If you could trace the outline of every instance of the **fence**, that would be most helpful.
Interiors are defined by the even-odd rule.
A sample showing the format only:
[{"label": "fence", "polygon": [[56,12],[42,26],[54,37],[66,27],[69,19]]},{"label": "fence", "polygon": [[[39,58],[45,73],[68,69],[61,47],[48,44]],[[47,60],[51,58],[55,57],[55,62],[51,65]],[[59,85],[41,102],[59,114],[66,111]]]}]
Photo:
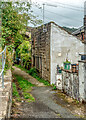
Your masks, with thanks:
[{"label": "fence", "polygon": [[0,79],[2,83],[2,88],[4,88],[4,71],[6,58],[6,45],[4,49],[0,54]]}]

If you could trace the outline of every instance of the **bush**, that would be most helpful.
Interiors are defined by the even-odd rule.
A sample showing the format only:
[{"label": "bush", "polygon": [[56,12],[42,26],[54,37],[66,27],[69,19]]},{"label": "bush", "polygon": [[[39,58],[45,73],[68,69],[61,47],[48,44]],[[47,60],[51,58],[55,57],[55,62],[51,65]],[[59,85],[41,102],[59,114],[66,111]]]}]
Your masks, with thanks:
[{"label": "bush", "polygon": [[37,72],[36,68],[31,68],[28,72],[30,75],[36,78],[37,76]]},{"label": "bush", "polygon": [[56,85],[55,87],[54,85],[53,90],[57,90]]}]

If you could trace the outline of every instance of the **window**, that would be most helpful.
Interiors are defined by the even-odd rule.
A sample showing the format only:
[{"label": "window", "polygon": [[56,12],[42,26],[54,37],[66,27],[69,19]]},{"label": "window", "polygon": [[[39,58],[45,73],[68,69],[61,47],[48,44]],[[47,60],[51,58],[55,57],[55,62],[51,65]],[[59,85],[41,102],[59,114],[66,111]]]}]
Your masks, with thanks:
[{"label": "window", "polygon": [[33,46],[34,49],[35,47],[35,42],[36,38],[33,38],[32,44]]},{"label": "window", "polygon": [[40,70],[42,73],[42,57],[40,57]]},{"label": "window", "polygon": [[35,56],[33,56],[33,68],[35,65]]},{"label": "window", "polygon": [[36,68],[39,69],[39,57],[36,57]]}]

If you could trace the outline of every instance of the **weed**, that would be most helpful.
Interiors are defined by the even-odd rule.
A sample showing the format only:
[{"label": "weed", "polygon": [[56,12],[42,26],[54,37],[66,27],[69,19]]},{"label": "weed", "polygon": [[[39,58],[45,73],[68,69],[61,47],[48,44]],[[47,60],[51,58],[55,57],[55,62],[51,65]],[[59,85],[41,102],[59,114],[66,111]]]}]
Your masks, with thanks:
[{"label": "weed", "polygon": [[17,98],[16,101],[21,102],[21,98]]},{"label": "weed", "polygon": [[37,76],[37,72],[35,68],[31,68],[28,72],[29,74],[35,77]]},{"label": "weed", "polygon": [[54,85],[53,90],[57,90],[56,85],[55,87]]},{"label": "weed", "polygon": [[35,98],[29,93],[27,93],[31,91],[33,86],[36,86],[34,85],[21,77],[22,76],[15,75],[16,78],[19,84],[19,86],[22,90],[22,93],[24,97],[24,99],[29,99],[31,101],[35,101]]},{"label": "weed", "polygon": [[29,101],[35,101],[35,98],[29,93],[23,93],[25,99],[29,99]]},{"label": "weed", "polygon": [[54,84],[52,84],[53,88],[53,90],[57,90],[56,85]]},{"label": "weed", "polygon": [[16,87],[16,85],[17,84],[13,83],[13,97],[18,97],[16,98],[20,97]]}]

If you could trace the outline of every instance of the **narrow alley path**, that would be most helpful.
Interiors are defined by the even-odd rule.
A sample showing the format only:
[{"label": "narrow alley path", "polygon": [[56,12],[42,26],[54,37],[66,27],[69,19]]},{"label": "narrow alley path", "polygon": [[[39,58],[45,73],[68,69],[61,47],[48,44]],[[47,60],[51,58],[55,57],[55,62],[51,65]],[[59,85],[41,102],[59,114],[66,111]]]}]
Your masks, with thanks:
[{"label": "narrow alley path", "polygon": [[43,85],[44,84],[39,82],[34,78],[32,77],[27,73],[23,71],[16,67],[13,67],[14,71],[13,69],[13,74],[19,75],[21,76],[33,84],[37,85],[33,87],[31,93],[34,97],[35,98],[35,102],[29,102],[31,103],[24,101],[23,101],[20,103],[16,103],[17,106],[11,109],[14,109],[15,111],[18,110],[17,114],[15,115],[16,114],[12,114],[13,119],[14,118],[18,118],[16,117],[21,118],[73,118],[73,119],[74,120],[74,118],[76,118],[67,108],[62,107],[62,106],[57,104],[54,100],[54,95],[55,91],[53,91],[51,86],[47,86]]}]

